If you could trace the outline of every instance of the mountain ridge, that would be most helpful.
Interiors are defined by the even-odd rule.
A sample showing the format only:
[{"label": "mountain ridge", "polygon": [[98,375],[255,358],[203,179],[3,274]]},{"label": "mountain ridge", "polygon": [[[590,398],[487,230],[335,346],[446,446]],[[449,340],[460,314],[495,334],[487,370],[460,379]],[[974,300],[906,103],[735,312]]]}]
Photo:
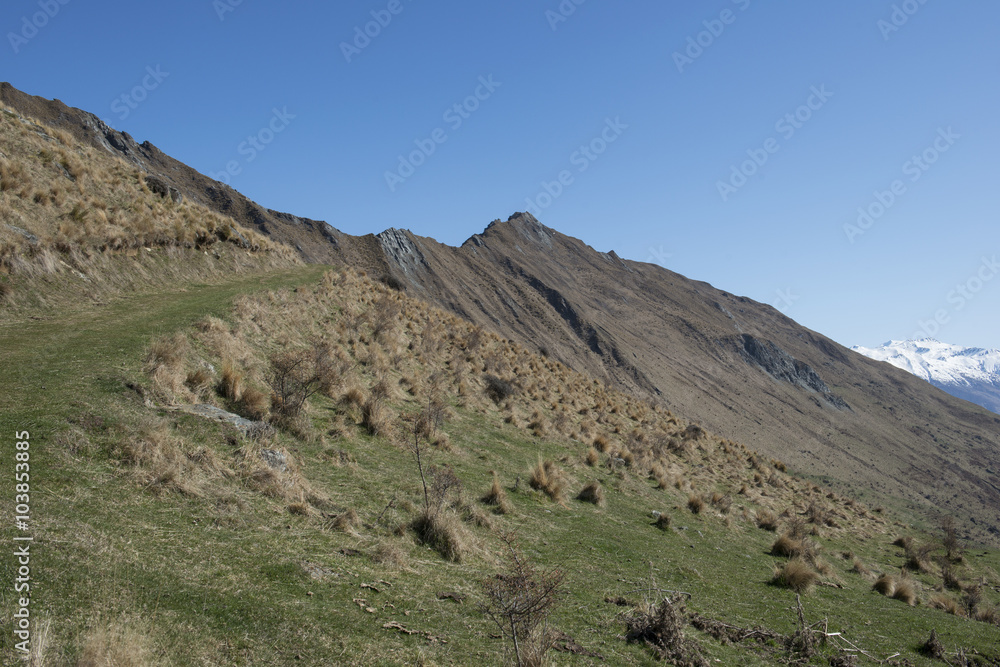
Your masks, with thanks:
[{"label": "mountain ridge", "polygon": [[455,248],[398,228],[357,237],[342,233],[327,223],[272,211],[162,153],[147,141],[140,144],[86,112],[22,93],[3,83],[0,98],[5,104],[73,133],[78,138],[122,157],[177,189],[179,193],[295,249],[306,261],[354,267],[604,382],[665,405],[724,436],[737,439],[800,472],[870,496],[903,498],[907,509],[921,516],[958,515],[977,539],[1000,540],[1000,484],[990,470],[1000,469],[1000,418],[934,388],[906,372],[875,362],[795,323],[771,306],[729,293],[652,264],[623,259],[613,252],[599,252],[580,240],[545,226],[528,213],[516,213],[504,221],[496,220]]}]

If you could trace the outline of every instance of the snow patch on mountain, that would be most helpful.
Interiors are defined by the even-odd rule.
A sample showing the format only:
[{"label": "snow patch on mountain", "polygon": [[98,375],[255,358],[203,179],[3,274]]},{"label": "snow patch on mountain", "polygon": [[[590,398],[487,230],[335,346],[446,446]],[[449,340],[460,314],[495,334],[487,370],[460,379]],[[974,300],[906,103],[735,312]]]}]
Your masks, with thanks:
[{"label": "snow patch on mountain", "polygon": [[919,340],[890,341],[877,348],[854,346],[853,350],[875,360],[884,361],[909,372],[960,398],[974,402],[1000,414],[1000,350],[962,347],[927,338]]}]

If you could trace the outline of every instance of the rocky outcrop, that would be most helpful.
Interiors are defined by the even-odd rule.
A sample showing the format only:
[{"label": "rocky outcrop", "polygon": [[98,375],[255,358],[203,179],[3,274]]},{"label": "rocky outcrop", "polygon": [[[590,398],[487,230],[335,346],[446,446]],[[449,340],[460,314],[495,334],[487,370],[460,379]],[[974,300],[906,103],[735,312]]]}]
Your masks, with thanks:
[{"label": "rocky outcrop", "polygon": [[848,409],[846,402],[832,393],[829,387],[820,377],[811,366],[794,358],[771,341],[758,339],[748,333],[734,338],[737,350],[744,360],[760,369],[776,380],[790,384],[821,395],[831,405],[840,409]]}]

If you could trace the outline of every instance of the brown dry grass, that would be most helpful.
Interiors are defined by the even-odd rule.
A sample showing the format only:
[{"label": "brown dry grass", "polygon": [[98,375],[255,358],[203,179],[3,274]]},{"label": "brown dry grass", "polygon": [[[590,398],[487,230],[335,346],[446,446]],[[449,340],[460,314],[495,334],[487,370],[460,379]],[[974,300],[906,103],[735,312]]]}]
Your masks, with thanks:
[{"label": "brown dry grass", "polygon": [[793,558],[781,567],[776,569],[772,581],[776,585],[789,588],[798,593],[808,592],[819,580],[819,576],[807,562],[800,558]]},{"label": "brown dry grass", "polygon": [[587,502],[599,506],[603,506],[605,502],[604,492],[603,488],[599,482],[595,481],[586,485],[577,495],[577,499],[583,502]]},{"label": "brown dry grass", "polygon": [[99,620],[86,631],[81,641],[81,648],[76,667],[146,667],[158,663],[155,659],[155,648],[150,638],[149,628],[144,627],[142,623],[126,619],[120,619],[113,622]]},{"label": "brown dry grass", "polygon": [[[0,225],[0,268],[15,273],[85,271],[91,259],[103,253],[128,253],[147,248],[177,246],[195,248],[230,246],[231,250],[278,253],[292,258],[291,251],[199,204],[187,201],[176,203],[150,192],[143,173],[134,165],[96,148],[78,143],[67,134],[30,119],[11,119],[6,113],[0,120],[0,144],[4,145],[0,163],[0,192],[4,219],[24,233]],[[244,249],[241,237],[249,243]]]},{"label": "brown dry grass", "polygon": [[505,490],[494,473],[490,490],[480,500],[487,505],[493,507],[496,512],[502,514],[509,514],[512,509]]},{"label": "brown dry grass", "polygon": [[534,489],[543,492],[556,502],[563,503],[566,482],[561,471],[553,461],[548,460],[544,461],[540,459],[530,474],[529,485]]}]

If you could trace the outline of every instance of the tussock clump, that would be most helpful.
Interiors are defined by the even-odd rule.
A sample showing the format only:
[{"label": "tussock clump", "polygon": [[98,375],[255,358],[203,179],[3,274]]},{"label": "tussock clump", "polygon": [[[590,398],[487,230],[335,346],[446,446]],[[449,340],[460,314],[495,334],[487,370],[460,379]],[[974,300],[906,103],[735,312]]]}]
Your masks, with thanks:
[{"label": "tussock clump", "polygon": [[599,482],[594,481],[584,487],[577,496],[577,499],[583,502],[587,502],[599,506],[603,506],[605,501],[603,488]]},{"label": "tussock clump", "polygon": [[905,567],[910,570],[915,572],[930,573],[933,569],[929,557],[930,553],[933,549],[933,545],[928,544],[924,545],[918,545],[912,540],[908,540],[904,547],[906,560]]},{"label": "tussock clump", "polygon": [[852,571],[862,576],[863,577],[867,577],[871,576],[871,572],[867,566],[863,562],[856,558],[854,558],[852,566]]},{"label": "tussock clump", "polygon": [[702,654],[699,646],[696,641],[686,636],[685,629],[688,624],[682,598],[678,597],[671,599],[664,599],[659,605],[646,604],[636,609],[625,619],[626,627],[626,641],[643,643],[651,648],[659,659],[669,664],[684,667],[709,667],[710,663]]},{"label": "tussock clump", "polygon": [[901,578],[896,581],[895,589],[891,597],[904,602],[910,606],[917,605],[917,585],[914,580],[907,578]]},{"label": "tussock clump", "polygon": [[187,336],[179,332],[167,337],[163,337],[153,341],[147,353],[146,362],[146,370],[152,381],[154,393],[161,398],[172,402],[181,401],[186,401],[191,395],[186,383],[187,375],[184,371],[184,367],[190,348]]},{"label": "tussock clump", "polygon": [[507,514],[511,512],[511,508],[506,491],[502,486],[494,473],[490,490],[481,498],[481,502],[489,506],[493,507],[496,512],[500,514]]},{"label": "tussock clump", "polygon": [[610,442],[607,436],[603,434],[598,434],[594,439],[593,444],[593,448],[602,453],[607,453],[610,446]]},{"label": "tussock clump", "polygon": [[663,531],[667,531],[671,529],[672,521],[670,515],[665,513],[659,513],[654,522],[655,527]]},{"label": "tussock clump", "polygon": [[929,599],[928,604],[931,608],[938,609],[950,614],[957,616],[964,616],[965,612],[961,605],[955,599],[948,595],[944,594],[936,594]]},{"label": "tussock clump", "polygon": [[543,462],[540,460],[533,470],[529,480],[529,485],[534,489],[542,492],[549,496],[554,502],[560,502],[564,501],[565,483],[562,473],[558,468],[555,463],[549,460]]},{"label": "tussock clump", "polygon": [[470,537],[458,518],[453,513],[446,511],[424,511],[410,524],[419,541],[435,550],[447,560],[457,563],[461,562],[471,553]]},{"label": "tussock clump", "polygon": [[795,538],[788,533],[783,533],[772,545],[771,550],[771,554],[776,556],[790,558],[805,555],[810,551],[804,540]]},{"label": "tussock clump", "polygon": [[600,460],[600,456],[598,452],[595,448],[591,447],[588,451],[585,460],[588,466],[594,467],[598,464]]},{"label": "tussock clump", "polygon": [[236,365],[232,360],[227,359],[223,362],[218,390],[221,396],[232,401],[238,401],[242,396],[244,385],[244,374]]},{"label": "tussock clump", "polygon": [[215,381],[213,375],[205,368],[200,368],[188,373],[185,380],[185,386],[200,398],[204,397],[211,391]]},{"label": "tussock clump", "polygon": [[247,386],[243,391],[238,404],[238,408],[241,415],[249,419],[256,421],[263,421],[268,417],[269,411],[268,409],[272,403],[271,398],[268,394],[252,386]]},{"label": "tussock clump", "polygon": [[407,567],[408,562],[407,553],[400,545],[393,541],[389,540],[383,540],[376,545],[372,552],[371,557],[374,562],[388,567],[395,570],[403,569]]},{"label": "tussock clump", "polygon": [[756,524],[758,528],[772,532],[776,532],[778,528],[778,516],[773,512],[766,509],[760,509],[756,511]]},{"label": "tussock clump", "polygon": [[166,421],[150,420],[143,423],[135,433],[125,435],[114,448],[115,455],[131,468],[131,473],[143,487],[155,491],[172,491],[193,497],[205,497],[213,480],[234,476],[233,471],[218,459],[212,450],[204,448],[187,451],[180,440],[173,435]]},{"label": "tussock clump", "polygon": [[356,527],[360,525],[360,518],[354,509],[348,509],[333,517],[328,523],[329,527],[340,532],[352,533]]},{"label": "tussock clump", "polygon": [[873,586],[873,590],[887,597],[893,597],[895,593],[897,584],[896,578],[888,574],[882,574],[876,581]]},{"label": "tussock clump", "polygon": [[361,408],[361,423],[371,436],[389,436],[391,422],[389,412],[382,400],[372,396],[365,401]]},{"label": "tussock clump", "polygon": [[797,593],[806,593],[818,582],[819,575],[804,559],[796,557],[790,560],[782,567],[776,569],[772,581],[774,585],[790,588]]},{"label": "tussock clump", "polygon": [[705,502],[701,496],[696,494],[691,494],[688,499],[687,504],[689,510],[695,514],[700,514],[704,510]]}]

